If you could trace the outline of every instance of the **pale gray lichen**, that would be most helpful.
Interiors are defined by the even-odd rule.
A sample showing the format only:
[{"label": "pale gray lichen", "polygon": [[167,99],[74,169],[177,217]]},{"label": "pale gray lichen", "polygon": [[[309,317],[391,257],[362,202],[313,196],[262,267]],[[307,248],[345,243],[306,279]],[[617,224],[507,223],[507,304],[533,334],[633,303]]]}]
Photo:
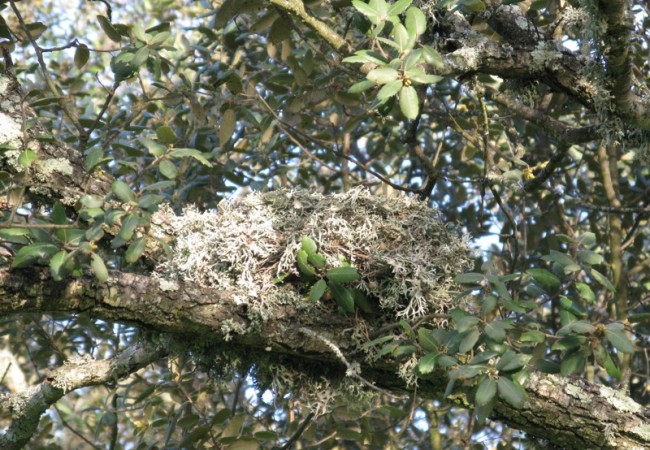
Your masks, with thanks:
[{"label": "pale gray lichen", "polygon": [[444,223],[435,211],[413,198],[372,196],[367,190],[359,188],[343,194],[324,195],[307,191],[283,190],[265,193],[255,192],[243,198],[220,202],[218,211],[202,212],[191,207],[178,217],[169,209],[162,209],[155,220],[171,225],[175,238],[169,259],[158,267],[157,274],[163,278],[179,278],[217,289],[232,292],[235,302],[257,308],[287,286],[295,293],[293,300],[303,299],[291,285],[279,285],[276,278],[288,274],[299,275],[295,263],[302,236],[311,236],[318,244],[320,253],[325,255],[328,267],[339,266],[341,255],[357,268],[362,277],[357,286],[379,305],[385,315],[412,319],[430,313],[442,313],[459,304],[453,300],[456,293],[453,277],[470,266],[470,253],[467,237],[458,235],[453,228]]},{"label": "pale gray lichen", "polygon": [[64,158],[52,158],[48,159],[38,160],[35,162],[40,166],[42,174],[46,176],[50,175],[55,172],[64,175],[70,176],[74,173],[74,169],[68,160]]},{"label": "pale gray lichen", "polygon": [[563,57],[562,53],[556,47],[552,42],[541,41],[535,48],[531,53],[532,58],[534,67],[538,70],[542,70],[550,63]]}]

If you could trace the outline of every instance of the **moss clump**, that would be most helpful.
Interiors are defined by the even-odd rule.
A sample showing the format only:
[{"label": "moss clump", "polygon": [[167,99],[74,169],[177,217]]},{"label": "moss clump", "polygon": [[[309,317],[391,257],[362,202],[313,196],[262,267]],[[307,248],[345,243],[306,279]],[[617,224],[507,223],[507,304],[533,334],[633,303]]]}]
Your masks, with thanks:
[{"label": "moss clump", "polygon": [[[341,256],[357,268],[363,278],[356,285],[378,304],[381,311],[386,316],[412,319],[430,313],[442,313],[455,306],[453,276],[467,269],[470,263],[468,241],[442,221],[436,211],[411,198],[374,196],[360,187],[344,194],[324,195],[307,191],[282,190],[264,193],[256,192],[245,197],[221,202],[218,211],[201,212],[194,208],[187,209],[182,216],[175,216],[169,209],[160,211],[162,222],[170,225],[175,238],[169,259],[158,267],[158,273],[161,277],[182,279],[217,289],[234,292],[236,301],[259,310],[273,307],[265,302],[278,301],[278,293],[287,290],[288,284],[278,285],[276,278],[288,274],[299,276],[295,263],[302,236],[309,236],[317,242],[319,251],[326,257],[328,267],[339,266]],[[304,288],[297,281],[288,301],[301,301]]]}]

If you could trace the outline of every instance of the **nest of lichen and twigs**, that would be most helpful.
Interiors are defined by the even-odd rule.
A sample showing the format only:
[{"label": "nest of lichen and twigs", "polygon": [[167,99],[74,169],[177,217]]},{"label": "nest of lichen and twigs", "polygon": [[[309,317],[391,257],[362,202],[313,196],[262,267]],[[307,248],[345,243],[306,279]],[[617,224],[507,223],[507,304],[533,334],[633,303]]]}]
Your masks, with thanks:
[{"label": "nest of lichen and twigs", "polygon": [[326,195],[300,190],[282,190],[263,193],[255,192],[245,197],[221,202],[218,211],[203,212],[191,207],[178,217],[169,210],[161,211],[175,236],[172,255],[157,270],[162,277],[175,277],[220,290],[233,292],[237,301],[257,309],[272,309],[272,302],[309,302],[295,260],[303,237],[308,236],[317,243],[319,253],[325,257],[327,267],[337,267],[345,261],[358,270],[361,278],[353,283],[388,318],[414,319],[428,314],[443,313],[458,305],[454,299],[457,293],[452,279],[470,266],[470,254],[467,239],[442,220],[435,210],[412,198],[375,196],[359,187],[343,194]]}]

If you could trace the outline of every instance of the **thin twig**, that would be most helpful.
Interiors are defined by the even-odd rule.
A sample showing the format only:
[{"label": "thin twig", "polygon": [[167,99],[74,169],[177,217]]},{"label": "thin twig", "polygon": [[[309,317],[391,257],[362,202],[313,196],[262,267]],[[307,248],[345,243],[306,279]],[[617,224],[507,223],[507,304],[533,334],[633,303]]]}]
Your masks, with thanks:
[{"label": "thin twig", "polygon": [[[282,450],[287,450],[291,448],[304,432],[307,427],[315,416],[316,413],[310,412],[303,421],[288,441],[281,447],[279,447]],[[278,447],[274,447],[272,448],[277,449]]]}]

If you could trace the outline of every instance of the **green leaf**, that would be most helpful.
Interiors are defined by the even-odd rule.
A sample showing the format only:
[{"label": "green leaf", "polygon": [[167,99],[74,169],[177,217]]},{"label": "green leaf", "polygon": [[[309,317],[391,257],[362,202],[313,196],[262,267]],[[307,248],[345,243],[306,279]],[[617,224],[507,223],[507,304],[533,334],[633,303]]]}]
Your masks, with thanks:
[{"label": "green leaf", "polygon": [[125,253],[125,259],[127,263],[131,264],[137,261],[141,257],[144,252],[146,248],[146,239],[143,237],[135,240],[130,244]]},{"label": "green leaf", "polygon": [[574,265],[575,261],[571,257],[564,253],[554,250],[550,250],[550,254],[546,255],[541,258],[542,260],[556,263],[563,267]]},{"label": "green leaf", "polygon": [[511,329],[512,325],[511,321],[507,320],[502,320],[489,323],[485,328],[485,332],[489,338],[497,342],[504,342],[506,334],[505,331]]},{"label": "green leaf", "polygon": [[487,275],[489,282],[493,285],[499,296],[505,300],[512,301],[512,298],[510,294],[504,281],[498,277],[493,275]]},{"label": "green leaf", "polygon": [[486,316],[493,312],[496,308],[498,299],[493,295],[490,294],[484,297],[481,301],[481,315]]},{"label": "green leaf", "polygon": [[331,291],[334,298],[342,309],[346,312],[350,313],[354,313],[354,296],[352,291],[338,283],[331,281],[327,283]]},{"label": "green leaf", "polygon": [[554,289],[560,287],[561,283],[560,279],[558,278],[552,273],[546,269],[540,268],[527,269],[527,273],[530,274],[535,281],[546,287]]},{"label": "green leaf", "polygon": [[157,194],[148,194],[142,196],[138,201],[138,206],[143,209],[147,210],[151,210],[164,201],[165,197]]},{"label": "green leaf", "polygon": [[316,269],[308,262],[308,256],[307,252],[301,249],[297,254],[297,264],[298,268],[302,274],[307,276],[314,277],[317,275]]},{"label": "green leaf", "polygon": [[567,336],[563,337],[558,341],[553,344],[551,348],[553,350],[569,350],[578,347],[582,345],[586,342],[586,338],[584,336],[572,335]]},{"label": "green leaf", "polygon": [[19,244],[26,245],[30,243],[29,236],[30,234],[28,229],[22,228],[0,228],[0,239],[4,241]]},{"label": "green leaf", "polygon": [[126,203],[135,201],[135,195],[132,191],[130,187],[124,182],[120,180],[116,180],[111,187],[112,192],[116,195],[117,198]]},{"label": "green leaf", "polygon": [[420,359],[418,365],[418,369],[419,373],[425,375],[431,373],[435,368],[438,356],[436,353],[428,353]]},{"label": "green leaf", "polygon": [[406,28],[410,36],[411,35],[418,36],[422,34],[426,31],[427,21],[426,17],[423,12],[419,8],[412,7],[407,10],[405,22]]},{"label": "green leaf", "polygon": [[632,354],[635,352],[634,345],[631,341],[626,334],[624,330],[613,329],[607,326],[605,331],[605,335],[608,341],[618,350],[624,353]]},{"label": "green leaf", "polygon": [[596,329],[591,323],[583,320],[572,322],[564,326],[557,331],[557,336],[564,336],[572,334],[588,334],[593,333]]},{"label": "green leaf", "polygon": [[310,299],[313,301],[317,301],[321,299],[327,288],[327,284],[324,279],[319,279],[310,289]]},{"label": "green leaf", "polygon": [[388,67],[384,67],[371,70],[366,76],[368,80],[376,84],[385,84],[398,79],[399,77],[399,72],[395,69]]},{"label": "green leaf", "polygon": [[68,254],[65,250],[61,250],[52,256],[50,260],[50,271],[52,278],[56,281],[61,281],[66,274],[64,268],[64,263]]},{"label": "green leaf", "polygon": [[213,165],[206,158],[201,151],[191,148],[178,148],[170,152],[170,156],[174,158],[178,158],[191,157],[193,158],[202,164],[207,167],[212,167]]},{"label": "green leaf", "polygon": [[308,255],[316,253],[318,248],[316,243],[311,237],[307,236],[303,236],[301,240],[301,247]]},{"label": "green leaf", "polygon": [[527,396],[523,388],[507,377],[500,376],[497,382],[498,396],[504,400],[512,406],[516,408],[521,408],[526,400]]},{"label": "green leaf", "polygon": [[358,11],[369,19],[372,23],[376,25],[380,20],[381,16],[380,12],[373,8],[368,4],[361,0],[352,0],[352,4]]},{"label": "green leaf", "polygon": [[433,47],[426,45],[422,47],[422,51],[425,62],[429,65],[436,68],[440,68],[444,67],[444,63],[443,59],[437,51]]},{"label": "green leaf", "polygon": [[453,320],[456,325],[456,329],[461,333],[464,333],[470,329],[475,327],[479,322],[480,320],[477,316],[469,315],[465,315],[458,317],[453,317]]},{"label": "green leaf", "polygon": [[52,244],[42,243],[36,243],[21,248],[17,253],[12,263],[12,268],[23,268],[32,265],[37,262],[40,262],[44,260],[48,260],[59,251],[58,247]]},{"label": "green leaf", "polygon": [[360,276],[356,268],[352,267],[337,267],[328,270],[326,274],[328,280],[335,282],[342,283],[355,281],[360,279]]},{"label": "green leaf", "polygon": [[27,149],[21,153],[18,159],[18,163],[22,165],[23,167],[28,168],[29,168],[34,161],[38,158],[38,156],[34,151],[30,149]]},{"label": "green leaf", "polygon": [[416,84],[435,84],[443,79],[443,77],[437,75],[433,75],[424,73],[419,73],[422,71],[417,71],[413,73],[405,73],[409,80]]},{"label": "green leaf", "polygon": [[117,236],[121,238],[127,243],[133,236],[135,230],[140,223],[140,219],[137,215],[133,214],[129,214],[122,222],[120,230]]},{"label": "green leaf", "polygon": [[417,332],[418,337],[418,341],[421,347],[426,351],[430,352],[438,350],[438,344],[433,336],[429,331],[424,328],[419,328]]},{"label": "green leaf", "polygon": [[594,293],[590,287],[586,284],[581,282],[576,282],[576,287],[578,291],[580,298],[586,302],[590,304],[596,304],[596,297]]},{"label": "green leaf", "polygon": [[596,235],[592,232],[586,232],[582,234],[576,239],[577,243],[585,247],[589,247],[594,245],[597,241],[596,239]]},{"label": "green leaf", "polygon": [[602,255],[592,251],[586,250],[579,250],[577,253],[578,258],[585,264],[594,265],[602,264],[604,260]]},{"label": "green leaf", "polygon": [[415,339],[415,333],[413,329],[409,323],[406,320],[402,319],[399,323],[401,327],[405,332],[409,340],[410,339]]},{"label": "green leaf", "polygon": [[479,285],[483,283],[485,279],[484,275],[480,273],[464,273],[456,276],[454,281],[459,284],[479,284]]},{"label": "green leaf", "polygon": [[499,355],[499,353],[494,351],[483,351],[475,354],[470,363],[471,364],[475,365],[482,364],[488,361],[494,357]]},{"label": "green leaf", "polygon": [[585,355],[582,350],[578,350],[567,353],[563,358],[561,362],[561,372],[560,372],[563,376],[567,376],[580,373],[584,368],[586,361]]},{"label": "green leaf", "polygon": [[143,137],[138,137],[138,142],[145,147],[152,156],[158,157],[163,155],[167,151],[167,147],[151,139]]},{"label": "green leaf", "polygon": [[524,366],[530,358],[530,356],[520,354],[510,349],[508,349],[499,360],[496,366],[497,370],[505,372],[510,372],[519,369]]},{"label": "green leaf", "polygon": [[621,371],[614,362],[606,348],[602,344],[598,344],[594,350],[594,355],[597,363],[605,369],[610,376],[620,381],[621,375]]},{"label": "green leaf", "polygon": [[400,109],[406,118],[413,120],[418,117],[419,111],[419,102],[417,92],[413,86],[403,86],[400,92],[399,97],[399,101]]},{"label": "green leaf", "polygon": [[452,370],[449,375],[448,380],[448,382],[445,391],[442,398],[446,398],[453,392],[453,388],[457,379],[459,375],[459,374],[456,370]]},{"label": "green leaf", "polygon": [[88,47],[84,44],[79,44],[75,51],[74,60],[75,68],[80,69],[89,61],[89,51]]},{"label": "green leaf", "polygon": [[157,128],[156,132],[158,140],[163,144],[171,144],[175,143],[178,139],[174,131],[171,127],[167,126],[161,126]]},{"label": "green leaf", "polygon": [[354,300],[356,307],[362,311],[366,313],[373,313],[374,309],[368,298],[364,292],[357,288],[352,288]]},{"label": "green leaf", "polygon": [[447,368],[452,366],[458,363],[457,359],[449,355],[439,355],[438,361],[438,365],[443,368]]},{"label": "green leaf", "polygon": [[382,87],[377,94],[377,99],[382,102],[395,95],[398,93],[402,86],[402,80],[396,80],[389,82]]},{"label": "green leaf", "polygon": [[467,333],[461,342],[459,346],[459,352],[463,354],[473,349],[478,340],[480,336],[480,332],[476,327]]},{"label": "green leaf", "polygon": [[168,159],[163,159],[158,163],[158,168],[161,174],[165,177],[169,179],[175,179],[178,173],[176,165]]},{"label": "green leaf", "polygon": [[616,290],[614,286],[607,277],[606,277],[596,270],[592,268],[587,272],[590,274],[591,278],[592,277],[599,283],[611,292],[614,294]]},{"label": "green leaf", "polygon": [[400,23],[393,25],[392,36],[395,42],[398,46],[400,52],[410,48],[409,43],[409,35],[405,27]]},{"label": "green leaf", "polygon": [[398,0],[389,7],[387,14],[389,16],[396,16],[400,14],[406,10],[411,4],[413,0]]},{"label": "green leaf", "polygon": [[310,253],[312,254],[308,254],[308,261],[317,268],[322,268],[324,267],[326,263],[326,259],[325,258],[322,254],[318,253]]},{"label": "green leaf", "polygon": [[555,374],[560,373],[560,366],[554,361],[546,359],[539,359],[535,361],[535,369],[541,372],[551,374]]},{"label": "green leaf", "polygon": [[120,43],[122,37],[120,33],[116,30],[108,19],[108,18],[102,15],[98,15],[97,18],[101,28],[106,34],[109,38],[115,42]]},{"label": "green leaf", "polygon": [[90,149],[86,155],[84,161],[84,169],[88,172],[92,172],[96,168],[101,165],[107,162],[112,161],[112,158],[106,157],[102,148],[100,147],[95,147]]},{"label": "green leaf", "polygon": [[541,331],[535,330],[530,330],[525,332],[521,335],[520,340],[522,342],[528,342],[541,343],[545,341],[545,335]]},{"label": "green leaf", "polygon": [[381,66],[385,65],[386,63],[380,54],[367,50],[359,50],[352,56],[344,58],[342,62],[355,63],[371,63],[376,65]]},{"label": "green leaf", "polygon": [[398,347],[394,349],[392,353],[394,357],[399,358],[411,355],[417,351],[416,347],[412,345],[399,345]]},{"label": "green leaf", "polygon": [[95,253],[91,253],[91,268],[96,277],[99,281],[103,283],[108,280],[108,271],[104,262],[102,258]]},{"label": "green leaf", "polygon": [[355,94],[363,92],[367,90],[376,86],[377,85],[373,82],[369,80],[363,80],[363,81],[356,83],[349,88],[347,92],[351,94]]},{"label": "green leaf", "polygon": [[485,377],[479,384],[475,397],[475,403],[480,406],[486,405],[496,396],[497,390],[497,382],[489,377]]}]

